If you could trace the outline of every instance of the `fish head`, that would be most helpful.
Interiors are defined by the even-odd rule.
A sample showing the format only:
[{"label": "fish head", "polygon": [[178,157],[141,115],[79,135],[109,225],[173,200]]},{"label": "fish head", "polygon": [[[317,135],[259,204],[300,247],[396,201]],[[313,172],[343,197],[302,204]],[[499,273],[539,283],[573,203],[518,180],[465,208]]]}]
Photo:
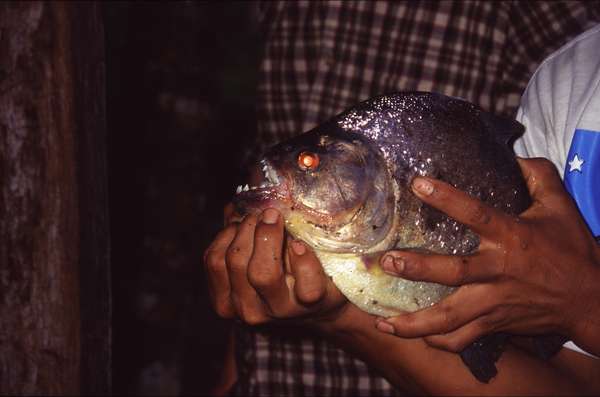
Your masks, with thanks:
[{"label": "fish head", "polygon": [[359,135],[342,131],[330,123],[275,146],[268,151],[255,170],[252,186],[239,187],[234,201],[241,212],[257,212],[270,207],[278,209],[285,219],[286,228],[293,236],[306,242],[315,249],[338,252],[368,252],[392,238],[395,207],[395,184],[377,148],[367,139]]}]

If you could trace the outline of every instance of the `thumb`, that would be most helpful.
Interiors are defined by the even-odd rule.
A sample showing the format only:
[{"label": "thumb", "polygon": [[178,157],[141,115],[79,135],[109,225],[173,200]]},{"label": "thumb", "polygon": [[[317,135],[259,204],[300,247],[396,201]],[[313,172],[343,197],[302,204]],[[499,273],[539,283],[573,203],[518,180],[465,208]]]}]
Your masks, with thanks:
[{"label": "thumb", "polygon": [[304,243],[298,240],[293,240],[288,245],[289,258],[291,271],[295,279],[294,290],[296,297],[301,304],[312,305],[318,303],[325,297],[327,289],[327,277],[325,274],[320,262],[313,251]]},{"label": "thumb", "polygon": [[557,170],[553,163],[544,158],[530,158],[532,159],[517,158],[517,161],[520,167],[528,188],[530,195],[535,199],[543,199],[549,195],[555,194],[564,190],[563,185]]}]

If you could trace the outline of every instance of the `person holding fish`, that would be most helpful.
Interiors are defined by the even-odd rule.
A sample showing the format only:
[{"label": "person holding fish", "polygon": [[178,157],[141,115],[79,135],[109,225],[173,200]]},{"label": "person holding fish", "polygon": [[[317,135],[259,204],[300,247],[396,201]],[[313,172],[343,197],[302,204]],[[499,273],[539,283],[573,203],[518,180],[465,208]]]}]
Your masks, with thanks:
[{"label": "person holding fish", "polygon": [[[413,392],[464,394],[551,393],[567,394],[598,390],[591,373],[599,367],[595,359],[578,357],[579,353],[563,351],[549,361],[537,358],[524,349],[502,341],[504,352],[495,340],[482,349],[470,348],[473,356],[461,356],[431,348],[433,335],[427,341],[408,334],[398,338],[379,331],[394,333],[398,320],[378,320],[376,330],[374,319],[369,313],[386,313],[391,310],[437,298],[439,290],[422,285],[414,286],[390,284],[389,280],[366,266],[353,263],[363,257],[352,252],[354,247],[368,251],[373,239],[378,245],[388,237],[376,238],[380,230],[389,230],[386,224],[390,217],[378,218],[385,210],[385,197],[361,205],[359,213],[339,211],[339,203],[325,201],[329,189],[316,182],[307,187],[321,165],[330,163],[334,156],[336,169],[355,177],[361,173],[351,165],[345,168],[345,162],[370,157],[368,150],[363,150],[360,135],[349,135],[356,148],[342,138],[348,132],[336,134],[334,125],[327,125],[274,148],[265,160],[263,186],[240,191],[238,202],[248,208],[278,207],[281,212],[268,208],[259,213],[250,213],[238,224],[231,224],[217,238],[207,254],[207,262],[211,267],[217,312],[226,317],[238,317],[247,323],[255,325],[278,320],[308,324],[352,351],[386,376],[393,384]],[[503,264],[534,270],[530,288],[525,290],[525,308],[535,308],[536,299],[528,295],[535,288],[549,289],[554,294],[551,276],[521,261],[547,261],[548,257],[592,267],[600,258],[598,250],[557,177],[543,160],[521,160],[520,164],[534,204],[519,216],[510,216],[438,181],[417,177],[412,182],[414,194],[425,202],[432,203],[431,197],[445,194],[437,206],[479,235],[479,247],[473,254],[457,257],[420,257],[417,266],[444,258],[443,280],[433,280],[455,286],[453,266],[469,264],[481,255],[491,264],[499,255]],[[570,233],[581,246],[548,246],[542,251],[532,245],[538,238],[558,230]],[[530,219],[528,214],[534,211],[543,228],[528,227],[525,238],[516,238],[520,226]],[[403,251],[385,255],[381,267],[389,272],[385,257],[418,259],[417,253]],[[430,95],[400,95],[400,103],[408,96],[422,108],[431,99]],[[333,156],[325,150],[308,152],[303,149],[321,146],[343,147],[344,151]],[[354,119],[359,125],[372,124],[352,111],[342,116],[342,123]],[[288,240],[288,248],[282,249],[285,222],[289,232],[308,241]],[[305,221],[312,215],[304,210],[311,202],[331,207],[317,209],[318,217]],[[438,220],[442,230],[426,230],[434,237],[443,236],[447,225],[456,226],[450,221]],[[374,172],[370,175],[378,189],[370,190],[376,194],[386,193],[379,175]],[[369,113],[383,101],[393,103],[397,97],[383,98],[367,104]],[[325,225],[335,228],[336,221],[345,225],[331,234],[317,230]],[[422,208],[413,213],[407,211],[403,217],[427,222],[427,218],[419,218]],[[475,291],[476,286],[451,293],[446,300]],[[469,105],[443,103],[455,114]],[[361,214],[369,214],[372,208],[376,209],[368,218],[368,224],[378,226],[364,229]],[[454,248],[473,242],[467,231]],[[506,242],[506,247],[488,243],[489,235]],[[457,212],[448,198],[452,194],[460,199]],[[399,234],[415,233],[410,224],[402,227]],[[594,272],[585,272],[586,280],[594,287]],[[571,288],[586,290],[577,276]],[[516,255],[506,259],[492,249]],[[561,290],[570,286],[560,274]],[[520,258],[527,249],[535,250],[534,255]],[[516,328],[518,334],[529,333],[529,328]],[[291,205],[287,201],[290,188],[294,191]],[[350,251],[339,248],[348,242],[352,244]],[[570,306],[577,304],[577,296],[566,302]],[[571,331],[547,327],[540,331]],[[335,219],[317,220],[326,213]],[[335,239],[345,231],[349,239]],[[367,160],[363,168],[371,168],[373,163]],[[352,203],[352,198],[344,197],[342,203]],[[410,294],[408,303],[402,299],[406,293]],[[437,309],[438,304],[418,314]],[[503,195],[502,189],[495,189],[496,195]],[[426,125],[433,121],[424,115]],[[443,239],[442,243],[454,244],[451,240]],[[512,204],[522,209],[517,199]],[[522,276],[525,272],[519,269],[517,275]],[[523,290],[518,280],[517,291]],[[340,292],[344,293],[352,303],[348,302]],[[342,252],[339,259],[334,252]],[[464,352],[465,345],[457,349]],[[393,110],[384,108],[386,114]]]},{"label": "person holding fish", "polygon": [[[413,94],[381,98],[344,114],[333,123],[323,125],[311,135],[283,145],[262,163],[252,185],[238,188],[238,207],[249,210],[252,196],[267,198],[264,211],[250,213],[223,229],[205,255],[212,300],[219,315],[256,325],[272,322],[303,326],[355,354],[399,389],[432,394],[570,394],[599,392],[597,359],[564,349],[545,361],[535,351],[553,355],[533,340],[504,337],[507,333],[521,335],[555,333],[566,335],[591,354],[596,353],[593,309],[598,307],[593,288],[598,258],[597,246],[548,163],[537,160],[518,160],[526,182],[512,181],[515,198],[496,181],[512,180],[516,163],[508,162],[506,171],[484,173],[493,188],[484,192],[471,183],[456,183],[466,194],[441,181],[413,175],[446,176],[435,173],[440,159],[433,156],[418,157],[418,149],[402,158],[402,150],[394,152],[394,160],[417,167],[401,192],[386,179],[385,161],[399,143],[377,134],[387,131],[387,125],[415,125],[446,120],[466,131],[471,127],[508,136],[517,126],[490,116],[461,100],[426,94]],[[465,154],[460,164],[455,161],[447,172],[473,174],[469,167],[485,166],[487,155],[478,160]],[[398,226],[401,217],[385,212],[390,200],[403,203],[401,215],[424,229]],[[412,249],[380,254],[388,248],[392,229],[400,231],[392,237],[409,243],[401,246]],[[435,305],[410,314],[390,318],[385,307],[419,309],[435,301]],[[292,191],[304,206],[277,206],[287,191]],[[312,177],[325,168],[347,176],[319,181]],[[561,271],[554,263],[579,265],[583,271]],[[344,249],[345,262],[330,254],[339,247]],[[499,146],[488,138],[478,141],[478,147]],[[395,299],[406,288],[413,288],[409,299]],[[437,286],[403,281],[408,279],[433,281]],[[533,297],[535,291],[547,292],[548,300]],[[301,183],[290,183],[289,174],[303,178]],[[453,291],[438,284],[464,285]],[[367,279],[364,289],[352,277]],[[498,304],[513,298],[508,309]],[[368,198],[368,205],[350,205]],[[380,293],[397,287],[398,294]],[[344,272],[342,263],[350,263],[350,271]],[[359,134],[366,125],[370,136]],[[330,204],[323,203],[325,197],[335,198]],[[490,309],[501,309],[489,318]],[[369,143],[384,142],[375,149]],[[341,215],[331,215],[341,206]],[[286,237],[284,228],[296,238]],[[450,257],[439,252],[460,254]],[[425,250],[439,253],[427,256]],[[384,112],[393,116],[377,117]],[[533,204],[529,206],[527,189]]]},{"label": "person holding fish", "polygon": [[[417,253],[394,251],[382,257],[381,264],[386,272],[407,279],[461,286],[451,297],[425,310],[378,322],[378,329],[404,337],[425,337],[430,345],[453,351],[459,351],[482,335],[500,331],[521,334],[537,334],[556,332],[569,336],[577,344],[568,346],[585,354],[600,356],[600,225],[599,173],[600,169],[600,56],[597,51],[600,46],[600,24],[575,39],[551,57],[537,70],[524,95],[518,117],[527,127],[527,132],[516,144],[516,151],[522,155],[551,158],[553,162],[537,160],[519,160],[535,203],[517,218],[505,215],[440,181],[423,178],[413,180],[414,191],[424,202],[442,211],[477,232],[482,239],[478,252],[464,257],[421,255]],[[559,171],[564,177],[566,186],[574,201],[569,196],[560,182]]]}]

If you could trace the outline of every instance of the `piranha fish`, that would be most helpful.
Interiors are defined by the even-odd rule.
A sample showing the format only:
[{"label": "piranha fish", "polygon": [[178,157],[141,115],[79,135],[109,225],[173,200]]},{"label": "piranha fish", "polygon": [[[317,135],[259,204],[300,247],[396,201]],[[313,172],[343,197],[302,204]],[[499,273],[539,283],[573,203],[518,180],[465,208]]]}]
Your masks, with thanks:
[{"label": "piranha fish", "polygon": [[[256,186],[238,186],[234,202],[240,212],[257,212],[270,207],[278,209],[282,214],[287,232],[311,246],[334,283],[349,300],[361,309],[373,314],[387,317],[428,307],[451,293],[453,288],[432,283],[411,281],[388,275],[369,257],[390,249],[407,249],[446,254],[469,254],[478,247],[479,238],[465,226],[422,202],[411,192],[410,183],[415,176],[427,176],[443,180],[494,207],[510,214],[518,214],[530,206],[531,198],[509,142],[524,132],[524,127],[516,121],[495,116],[464,100],[435,93],[406,92],[379,96],[361,103],[308,132],[272,147],[260,161],[263,180]],[[507,335],[496,334],[481,338],[462,352],[461,357],[477,379],[486,383],[496,374],[495,362],[500,356]]]}]

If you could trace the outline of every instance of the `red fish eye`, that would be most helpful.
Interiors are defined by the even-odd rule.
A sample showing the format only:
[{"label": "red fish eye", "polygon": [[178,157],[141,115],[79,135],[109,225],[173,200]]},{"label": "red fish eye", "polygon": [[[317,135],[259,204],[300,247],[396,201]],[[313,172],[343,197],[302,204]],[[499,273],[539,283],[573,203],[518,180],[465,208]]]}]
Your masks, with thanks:
[{"label": "red fish eye", "polygon": [[306,170],[314,170],[318,167],[319,163],[319,157],[316,153],[308,152],[301,152],[298,157],[298,164],[301,169]]}]

